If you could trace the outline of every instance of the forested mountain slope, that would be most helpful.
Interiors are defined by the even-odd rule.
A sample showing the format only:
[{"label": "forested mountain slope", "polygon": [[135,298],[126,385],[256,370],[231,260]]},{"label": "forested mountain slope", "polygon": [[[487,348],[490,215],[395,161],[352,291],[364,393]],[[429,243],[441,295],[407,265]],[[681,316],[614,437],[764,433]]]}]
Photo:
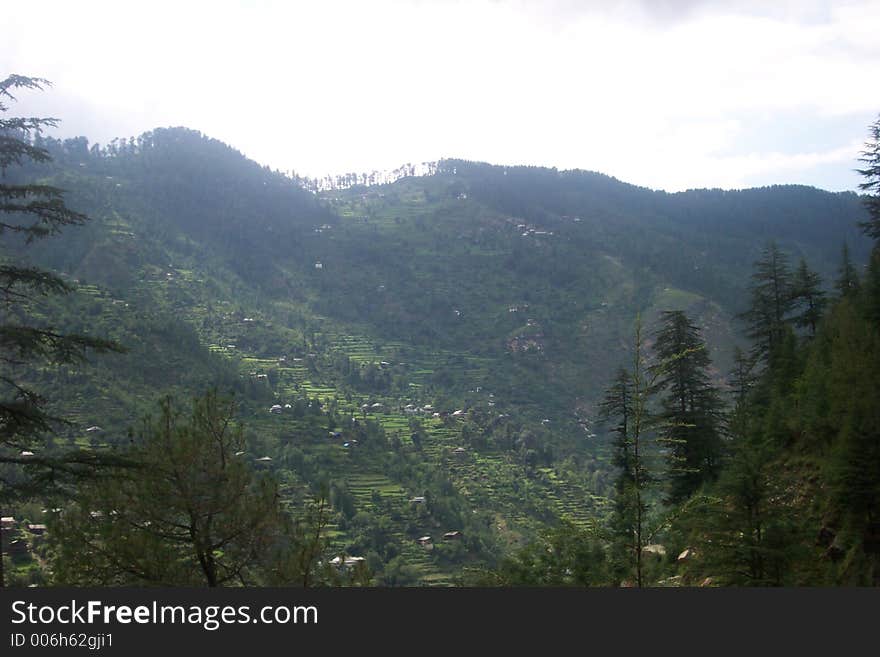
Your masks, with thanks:
[{"label": "forested mountain slope", "polygon": [[[41,321],[115,339],[130,348],[126,354],[101,356],[92,367],[28,374],[74,423],[60,439],[105,448],[120,441],[163,391],[192,396],[212,386],[237,395],[252,454],[269,457],[294,509],[325,482],[333,505],[330,549],[366,557],[379,583],[450,583],[468,566],[494,564],[513,544],[567,519],[580,529],[595,526],[607,515],[611,472],[604,430],[596,422],[597,405],[616,367],[626,360],[634,318],[641,313],[650,329],[662,310],[684,309],[701,326],[713,356],[715,380],[724,386],[734,344],[744,342],[733,315],[745,309],[750,268],[769,239],[795,257],[802,255],[828,280],[836,269],[844,241],[858,264],[866,262],[869,245],[855,226],[865,215],[859,197],[796,186],[734,191],[702,190],[671,194],[638,188],[599,174],[443,160],[431,176],[404,178],[392,184],[312,193],[196,131],[164,128],[99,149],[82,139],[44,142],[55,161],[15,172],[66,188],[68,204],[92,217],[90,223],[21,250],[27,258],[80,283],[76,295],[43,304]],[[450,531],[462,531],[465,540],[439,540]],[[101,437],[84,432],[96,424],[104,429]],[[415,541],[433,535],[433,550]]]}]

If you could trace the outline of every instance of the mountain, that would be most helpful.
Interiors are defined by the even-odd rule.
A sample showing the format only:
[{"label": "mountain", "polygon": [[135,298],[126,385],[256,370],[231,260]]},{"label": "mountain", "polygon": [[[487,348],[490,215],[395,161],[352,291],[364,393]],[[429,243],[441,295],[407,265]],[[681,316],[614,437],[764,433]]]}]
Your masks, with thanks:
[{"label": "mountain", "polygon": [[[76,294],[43,304],[40,318],[55,325],[116,339],[129,347],[128,354],[99,357],[91,367],[29,374],[74,424],[56,439],[107,448],[119,443],[163,392],[185,397],[213,386],[236,395],[252,454],[269,457],[293,508],[326,483],[335,513],[330,534],[335,550],[365,557],[378,582],[443,584],[457,581],[465,567],[492,566],[514,546],[566,518],[580,528],[598,526],[608,512],[611,472],[605,432],[596,421],[597,405],[616,368],[627,359],[634,319],[640,313],[650,329],[663,310],[683,309],[701,326],[715,361],[714,379],[724,385],[734,344],[746,345],[734,316],[745,308],[751,266],[771,239],[794,259],[804,256],[829,284],[845,241],[857,263],[866,262],[870,245],[855,226],[865,215],[859,196],[790,185],[737,191],[697,190],[673,194],[642,189],[596,173],[529,167],[503,167],[457,160],[439,162],[433,175],[311,194],[287,177],[260,166],[229,147],[190,129],[161,129],[101,148],[80,139],[44,142],[54,160],[19,172],[68,189],[67,203],[92,217],[88,224],[21,250],[29,259],[78,282]],[[84,431],[95,424],[105,429],[99,440]],[[462,532],[463,540],[439,540],[453,530]],[[432,550],[415,540],[432,535]]]}]

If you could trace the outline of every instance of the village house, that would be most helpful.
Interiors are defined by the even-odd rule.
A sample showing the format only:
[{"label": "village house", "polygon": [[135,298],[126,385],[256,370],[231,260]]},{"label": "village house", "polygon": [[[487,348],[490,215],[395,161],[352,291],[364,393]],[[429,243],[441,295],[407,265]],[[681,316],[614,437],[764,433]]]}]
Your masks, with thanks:
[{"label": "village house", "polygon": [[666,556],[666,548],[661,544],[651,544],[643,546],[642,550],[643,553],[656,555],[659,558]]},{"label": "village house", "polygon": [[364,557],[338,556],[328,562],[339,570],[350,570],[355,568],[366,560]]}]

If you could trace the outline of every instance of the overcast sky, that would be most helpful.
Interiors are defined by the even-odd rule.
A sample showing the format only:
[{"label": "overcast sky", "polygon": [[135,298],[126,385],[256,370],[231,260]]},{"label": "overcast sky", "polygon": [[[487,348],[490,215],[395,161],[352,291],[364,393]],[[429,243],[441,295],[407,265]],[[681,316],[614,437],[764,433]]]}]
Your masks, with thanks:
[{"label": "overcast sky", "polygon": [[504,164],[529,164],[600,171],[634,184],[670,190],[704,187],[736,188],[781,183],[803,183],[837,191],[857,188],[857,158],[880,107],[880,0],[825,1],[803,0],[635,0],[616,2],[561,0],[383,0],[251,1],[49,2],[30,0],[3,3],[0,72],[46,77],[55,84],[48,93],[23,93],[13,112],[62,118],[61,136],[83,135],[102,143],[162,126],[188,126],[232,145],[260,163],[306,175],[394,168],[401,164],[455,157]]}]

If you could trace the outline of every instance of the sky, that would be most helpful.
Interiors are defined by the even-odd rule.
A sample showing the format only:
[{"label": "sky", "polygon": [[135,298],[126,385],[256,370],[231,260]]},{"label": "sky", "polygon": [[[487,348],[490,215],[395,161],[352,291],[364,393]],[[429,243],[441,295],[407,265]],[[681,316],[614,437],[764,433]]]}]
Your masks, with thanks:
[{"label": "sky", "polygon": [[223,141],[264,165],[306,176],[393,169],[400,165],[448,158],[598,171],[641,186],[672,191],[708,187],[733,188],[795,183],[836,191],[857,189],[859,154],[880,111],[880,0],[619,0],[471,0],[163,1],[30,1],[3,3],[0,71],[47,78],[54,84],[48,92],[23,92],[10,111],[13,115],[57,116],[62,122],[54,136],[83,136],[100,143],[166,126],[186,126]]}]

